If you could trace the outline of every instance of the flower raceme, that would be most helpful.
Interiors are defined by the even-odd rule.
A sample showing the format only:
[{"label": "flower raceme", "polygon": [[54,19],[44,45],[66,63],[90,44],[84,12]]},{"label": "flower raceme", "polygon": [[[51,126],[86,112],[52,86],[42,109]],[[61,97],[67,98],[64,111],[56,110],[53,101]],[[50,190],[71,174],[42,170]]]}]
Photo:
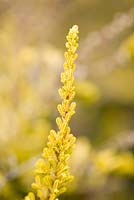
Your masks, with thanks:
[{"label": "flower raceme", "polygon": [[76,139],[71,132],[69,125],[69,122],[72,116],[75,112],[76,103],[72,101],[75,95],[74,77],[73,74],[75,69],[75,65],[74,61],[76,60],[77,56],[76,51],[78,47],[78,26],[74,25],[69,31],[67,38],[66,46],[67,50],[65,54],[64,72],[61,73],[61,81],[63,85],[59,90],[59,95],[61,96],[62,102],[57,106],[60,116],[56,118],[56,123],[58,127],[58,131],[51,130],[48,138],[47,147],[43,151],[42,158],[39,159],[36,164],[35,177],[35,181],[32,185],[32,188],[36,190],[36,195],[31,192],[25,198],[25,200],[35,200],[37,196],[37,198],[41,200],[58,200],[58,196],[66,191],[66,184],[72,181],[73,177],[70,173],[68,164],[68,160],[72,152],[72,149]]}]

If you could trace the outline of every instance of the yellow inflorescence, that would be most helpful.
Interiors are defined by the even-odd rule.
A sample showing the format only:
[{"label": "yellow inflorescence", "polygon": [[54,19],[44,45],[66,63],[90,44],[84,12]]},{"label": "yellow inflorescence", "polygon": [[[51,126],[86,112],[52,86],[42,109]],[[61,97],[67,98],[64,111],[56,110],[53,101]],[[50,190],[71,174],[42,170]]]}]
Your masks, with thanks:
[{"label": "yellow inflorescence", "polygon": [[[76,103],[72,101],[75,95],[74,78],[73,74],[75,69],[75,65],[74,62],[77,57],[76,51],[78,47],[78,26],[74,25],[69,31],[67,38],[65,57],[66,60],[64,64],[64,71],[61,75],[61,81],[64,85],[59,89],[59,93],[62,99],[62,103],[58,105],[57,108],[61,116],[56,118],[56,122],[59,130],[56,132],[55,130],[51,130],[48,139],[47,147],[43,151],[42,158],[37,161],[35,173],[36,173],[35,181],[32,185],[33,189],[37,190],[37,197],[42,200],[58,200],[58,196],[66,191],[66,184],[71,181],[72,181],[73,177],[70,173],[68,165],[68,160],[70,157],[72,150],[72,148],[75,142],[75,138],[70,132],[69,122],[72,116],[75,112]],[[30,192],[26,198],[25,196],[25,200],[35,200],[35,195]]]}]

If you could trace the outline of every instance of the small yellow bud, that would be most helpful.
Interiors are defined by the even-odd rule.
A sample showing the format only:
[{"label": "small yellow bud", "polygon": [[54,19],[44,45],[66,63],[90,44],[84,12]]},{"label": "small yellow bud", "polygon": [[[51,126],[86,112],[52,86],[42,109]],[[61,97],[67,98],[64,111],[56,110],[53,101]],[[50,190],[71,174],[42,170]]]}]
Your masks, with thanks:
[{"label": "small yellow bud", "polygon": [[72,30],[73,32],[78,33],[78,26],[77,25],[73,25]]},{"label": "small yellow bud", "polygon": [[35,197],[33,193],[31,191],[30,193],[29,191],[28,196],[25,197],[25,200],[35,200]]},{"label": "small yellow bud", "polygon": [[61,130],[62,126],[62,121],[60,117],[57,117],[56,120],[57,125],[60,130]]}]

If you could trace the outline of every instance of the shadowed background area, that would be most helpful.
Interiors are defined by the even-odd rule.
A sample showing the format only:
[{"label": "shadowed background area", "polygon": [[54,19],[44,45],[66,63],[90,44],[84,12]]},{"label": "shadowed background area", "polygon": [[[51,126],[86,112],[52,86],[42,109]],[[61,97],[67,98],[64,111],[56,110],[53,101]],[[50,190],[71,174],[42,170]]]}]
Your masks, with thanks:
[{"label": "shadowed background area", "polygon": [[76,113],[71,122],[72,131],[77,138],[77,142],[70,163],[71,170],[75,177],[74,182],[70,184],[66,193],[61,196],[60,200],[132,200],[134,195],[133,189],[134,185],[134,97],[133,87],[134,75],[134,15],[133,0],[124,0],[120,1],[108,0],[37,0],[0,0],[0,200],[15,200],[22,199],[31,189],[31,184],[34,178],[34,164],[41,153],[44,146],[46,145],[47,137],[51,128],[56,128],[55,118],[58,114],[56,107],[60,100],[58,93],[58,89],[60,86],[60,74],[63,69],[64,56],[66,37],[69,28],[74,24],[79,25],[80,35],[75,85],[76,85],[76,98],[77,106]]}]

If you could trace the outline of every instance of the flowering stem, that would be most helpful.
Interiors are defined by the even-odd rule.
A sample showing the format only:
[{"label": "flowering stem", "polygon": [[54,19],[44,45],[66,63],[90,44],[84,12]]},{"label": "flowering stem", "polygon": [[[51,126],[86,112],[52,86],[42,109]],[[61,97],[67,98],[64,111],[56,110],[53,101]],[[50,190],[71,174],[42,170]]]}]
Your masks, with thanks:
[{"label": "flowering stem", "polygon": [[[68,159],[69,159],[72,152],[72,148],[75,142],[75,138],[71,132],[69,125],[69,122],[72,116],[75,112],[76,103],[72,101],[75,95],[74,78],[73,74],[75,69],[75,64],[74,62],[77,57],[76,51],[78,47],[78,26],[74,25],[69,31],[67,37],[67,41],[66,46],[67,50],[65,53],[64,72],[61,73],[61,81],[64,85],[59,89],[59,93],[62,99],[62,103],[57,106],[60,116],[56,118],[56,122],[58,127],[58,131],[52,130],[50,132],[48,139],[47,147],[43,150],[42,158],[39,159],[36,164],[35,177],[35,181],[32,185],[33,189],[37,190],[37,197],[41,200],[58,200],[58,196],[66,191],[66,185],[74,178],[70,174],[68,163]],[[25,200],[35,200],[35,194],[30,192],[25,198]]]}]

